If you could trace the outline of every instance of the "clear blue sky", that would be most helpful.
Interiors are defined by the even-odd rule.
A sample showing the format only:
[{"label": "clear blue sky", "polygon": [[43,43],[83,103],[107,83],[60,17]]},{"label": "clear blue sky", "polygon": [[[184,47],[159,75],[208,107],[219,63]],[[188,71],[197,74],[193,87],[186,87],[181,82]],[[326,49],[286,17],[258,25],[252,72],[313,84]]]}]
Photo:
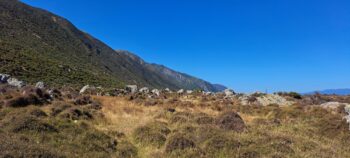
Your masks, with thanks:
[{"label": "clear blue sky", "polygon": [[241,92],[266,91],[293,91],[304,92],[332,88],[350,88],[350,0],[344,0],[145,0],[139,1],[133,0],[22,0],[28,4],[48,10],[66,18],[82,30],[91,34],[116,49],[129,50],[150,62],[162,64],[179,71],[187,73],[214,83],[221,83]]}]

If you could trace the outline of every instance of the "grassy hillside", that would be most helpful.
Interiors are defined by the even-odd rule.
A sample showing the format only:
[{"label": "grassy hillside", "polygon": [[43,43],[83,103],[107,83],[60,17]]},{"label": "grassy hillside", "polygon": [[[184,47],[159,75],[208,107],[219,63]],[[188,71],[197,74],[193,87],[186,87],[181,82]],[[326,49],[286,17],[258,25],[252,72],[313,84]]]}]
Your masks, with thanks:
[{"label": "grassy hillside", "polygon": [[85,33],[80,31],[68,21],[63,18],[40,9],[31,7],[15,0],[0,0],[0,55],[1,73],[7,73],[29,82],[35,82],[42,80],[52,85],[63,85],[82,86],[87,84],[104,86],[108,87],[115,86],[120,86],[124,84],[134,84],[158,88],[170,88],[174,89],[185,88],[196,88],[217,91],[210,83],[186,75],[187,80],[192,81],[185,84],[181,81],[174,83],[173,78],[168,78],[161,73],[152,71],[144,65],[139,63],[138,59],[132,58],[124,53],[115,51],[100,41]]}]

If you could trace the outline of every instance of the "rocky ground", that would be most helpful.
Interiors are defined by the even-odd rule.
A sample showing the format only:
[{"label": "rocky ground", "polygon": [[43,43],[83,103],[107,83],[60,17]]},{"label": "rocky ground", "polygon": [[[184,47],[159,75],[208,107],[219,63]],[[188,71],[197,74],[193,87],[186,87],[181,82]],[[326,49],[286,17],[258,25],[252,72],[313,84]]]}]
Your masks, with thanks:
[{"label": "rocky ground", "polygon": [[105,90],[101,87],[86,86],[79,90],[66,87],[57,89],[51,88],[40,82],[36,85],[14,84],[14,78],[9,82],[1,77],[0,92],[0,157],[141,157],[203,157],[208,158],[215,157],[240,157],[244,158],[271,157],[350,157],[350,133],[347,121],[349,109],[350,96],[315,95],[301,96],[295,93],[265,94],[261,93],[249,94],[236,94],[228,89],[223,93],[213,93],[181,90],[176,92],[169,90],[159,90],[129,86],[124,89]]}]

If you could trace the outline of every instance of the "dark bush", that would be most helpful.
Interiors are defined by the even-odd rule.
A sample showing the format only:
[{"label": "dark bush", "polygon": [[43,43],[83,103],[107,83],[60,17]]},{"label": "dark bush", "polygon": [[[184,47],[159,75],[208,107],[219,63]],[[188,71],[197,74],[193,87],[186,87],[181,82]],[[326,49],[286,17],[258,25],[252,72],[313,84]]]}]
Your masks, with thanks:
[{"label": "dark bush", "polygon": [[59,116],[62,118],[74,120],[83,120],[81,119],[88,120],[93,119],[93,116],[90,111],[79,108],[70,108],[72,109],[68,109],[61,113],[60,114]]},{"label": "dark bush", "polygon": [[152,145],[157,147],[161,147],[166,142],[167,138],[166,136],[171,132],[167,127],[166,124],[159,122],[153,122],[155,123],[150,123],[144,126],[142,126],[136,129],[133,133],[134,139],[138,142],[145,145]]},{"label": "dark bush", "polygon": [[12,118],[6,121],[2,122],[0,126],[4,128],[9,130],[9,131],[17,133],[18,132],[34,131],[37,132],[58,132],[58,130],[53,126],[47,123],[37,119],[32,116],[22,115],[18,116],[12,116]]},{"label": "dark bush", "polygon": [[91,97],[89,96],[80,96],[78,97],[74,100],[74,104],[77,105],[85,105],[93,103],[92,102]]},{"label": "dark bush", "polygon": [[221,128],[227,130],[232,130],[238,132],[242,132],[244,131],[246,127],[244,122],[240,116],[237,113],[233,112],[226,112],[219,116],[216,121],[216,125],[217,125]]},{"label": "dark bush", "polygon": [[190,139],[185,137],[183,134],[178,133],[170,137],[166,145],[165,151],[168,153],[174,152],[174,151],[178,150],[182,150],[190,148],[196,148],[196,144]]},{"label": "dark bush", "polygon": [[30,109],[29,113],[33,116],[38,117],[47,117],[48,116],[45,112],[38,108],[32,108],[34,109]]}]

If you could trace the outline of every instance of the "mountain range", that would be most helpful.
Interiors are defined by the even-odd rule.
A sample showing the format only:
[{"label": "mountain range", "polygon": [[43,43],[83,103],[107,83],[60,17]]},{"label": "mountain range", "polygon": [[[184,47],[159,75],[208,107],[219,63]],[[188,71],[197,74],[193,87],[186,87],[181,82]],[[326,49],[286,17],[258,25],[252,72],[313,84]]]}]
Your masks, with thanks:
[{"label": "mountain range", "polygon": [[42,9],[32,7],[17,0],[0,0],[0,73],[6,73],[17,77],[30,83],[34,83],[38,81],[43,81],[53,86],[61,86],[66,85],[79,87],[87,84],[99,86],[112,87],[121,87],[127,84],[133,84],[155,88],[186,89],[198,89],[215,92],[220,91],[226,88],[225,86],[213,84],[203,80],[168,68],[162,65],[147,63],[139,57],[127,51],[115,50],[87,33],[81,31],[66,19]]},{"label": "mountain range", "polygon": [[334,95],[332,94],[339,95],[350,95],[350,89],[328,89],[324,90],[317,91],[306,93],[307,94],[313,94],[318,93],[328,95]]}]

